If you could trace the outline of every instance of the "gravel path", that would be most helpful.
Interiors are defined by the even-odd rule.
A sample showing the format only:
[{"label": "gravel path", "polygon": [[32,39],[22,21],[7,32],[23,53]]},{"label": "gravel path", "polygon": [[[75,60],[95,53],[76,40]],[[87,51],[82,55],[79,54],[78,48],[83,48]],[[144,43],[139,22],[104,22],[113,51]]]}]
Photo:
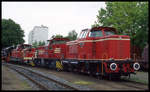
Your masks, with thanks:
[{"label": "gravel path", "polygon": [[37,90],[39,89],[32,84],[34,83],[32,83],[24,77],[19,74],[16,72],[2,65],[2,90]]}]

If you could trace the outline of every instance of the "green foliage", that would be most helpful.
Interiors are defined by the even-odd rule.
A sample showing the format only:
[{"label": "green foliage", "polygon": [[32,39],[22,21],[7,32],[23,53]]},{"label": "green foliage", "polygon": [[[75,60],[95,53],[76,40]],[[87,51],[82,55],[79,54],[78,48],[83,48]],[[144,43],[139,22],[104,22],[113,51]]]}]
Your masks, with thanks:
[{"label": "green foliage", "polygon": [[38,42],[36,40],[33,44],[32,42],[32,47],[37,48],[38,46]]},{"label": "green foliage", "polygon": [[92,25],[92,28],[95,27],[101,26],[95,21],[95,24]]},{"label": "green foliage", "polygon": [[77,33],[75,30],[73,30],[69,32],[67,37],[65,37],[71,40],[76,40],[78,34]]},{"label": "green foliage", "polygon": [[43,41],[38,41],[40,42],[35,41],[32,45],[32,47],[37,48],[39,46],[44,46],[45,44],[45,42]]},{"label": "green foliage", "polygon": [[77,33],[75,30],[73,30],[69,32],[68,35],[69,36],[63,37],[63,35],[57,34],[58,35],[54,35],[50,38],[67,38],[71,40],[76,40],[78,34]]},{"label": "green foliage", "polygon": [[23,38],[24,36],[24,32],[21,28],[19,24],[15,23],[13,20],[9,19],[8,20],[6,19],[2,19],[2,40],[1,38],[2,43],[2,47],[6,47],[19,44],[23,44],[25,42]]},{"label": "green foliage", "polygon": [[39,45],[38,43],[39,46],[44,46],[45,44],[45,42],[43,41],[39,41]]},{"label": "green foliage", "polygon": [[118,33],[118,34],[125,35],[129,35],[131,39],[131,45],[135,45],[140,48],[143,49],[148,42],[148,2],[106,2],[106,9],[100,9],[98,12],[97,18],[98,20],[94,22],[96,23],[92,25],[92,27],[99,26],[104,26],[113,27],[117,29]]},{"label": "green foliage", "polygon": [[52,38],[63,38],[63,36],[59,34],[55,35],[53,35]]}]

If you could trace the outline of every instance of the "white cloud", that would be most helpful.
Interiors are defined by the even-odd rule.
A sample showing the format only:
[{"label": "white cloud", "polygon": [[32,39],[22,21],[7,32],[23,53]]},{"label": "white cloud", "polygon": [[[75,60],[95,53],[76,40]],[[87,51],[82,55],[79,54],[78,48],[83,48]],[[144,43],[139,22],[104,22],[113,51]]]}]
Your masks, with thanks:
[{"label": "white cloud", "polygon": [[16,22],[17,23],[21,25],[21,28],[25,31],[25,35],[24,40],[25,38],[26,43],[28,43],[28,33],[32,30],[34,26],[38,26],[43,25],[48,27],[49,29],[49,38],[53,35],[57,34],[61,34],[65,36],[69,33],[68,32],[74,29],[76,30],[76,32],[80,33],[81,30],[86,28],[90,28],[93,23],[97,20],[96,17],[97,13],[98,15],[98,10],[105,7],[105,3],[103,2],[2,2],[2,18],[6,18],[6,19],[10,18]]}]

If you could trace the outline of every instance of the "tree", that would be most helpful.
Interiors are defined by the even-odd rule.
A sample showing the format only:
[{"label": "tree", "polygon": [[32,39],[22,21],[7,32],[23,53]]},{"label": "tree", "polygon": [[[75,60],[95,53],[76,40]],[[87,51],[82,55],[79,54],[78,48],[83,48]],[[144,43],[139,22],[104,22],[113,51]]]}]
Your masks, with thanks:
[{"label": "tree", "polygon": [[45,42],[43,41],[39,41],[38,46],[44,46],[45,44]]},{"label": "tree", "polygon": [[71,40],[76,40],[77,39],[77,35],[78,35],[76,31],[74,30],[73,30],[69,32],[67,37],[65,37]]},{"label": "tree", "polygon": [[37,48],[38,46],[38,42],[36,40],[33,44],[32,42],[32,47]]},{"label": "tree", "polygon": [[131,39],[131,45],[135,45],[140,48],[143,49],[148,42],[148,2],[107,2],[106,5],[106,9],[103,9],[103,8],[98,11],[97,19],[99,20],[95,21],[95,24],[92,25],[92,27],[99,26],[104,26],[113,27],[117,29],[118,33],[118,34],[129,35]]},{"label": "tree", "polygon": [[3,48],[6,47],[19,44],[23,44],[25,42],[23,38],[24,36],[24,32],[21,28],[19,24],[16,23],[11,19],[6,20],[8,19],[2,19],[2,46]]},{"label": "tree", "polygon": [[32,43],[32,45],[35,49],[36,48],[39,46],[44,46],[45,44],[45,42],[43,41],[38,41],[40,42],[34,41],[36,42]]},{"label": "tree", "polygon": [[63,38],[63,36],[59,34],[55,34],[57,35],[54,35],[50,38]]}]

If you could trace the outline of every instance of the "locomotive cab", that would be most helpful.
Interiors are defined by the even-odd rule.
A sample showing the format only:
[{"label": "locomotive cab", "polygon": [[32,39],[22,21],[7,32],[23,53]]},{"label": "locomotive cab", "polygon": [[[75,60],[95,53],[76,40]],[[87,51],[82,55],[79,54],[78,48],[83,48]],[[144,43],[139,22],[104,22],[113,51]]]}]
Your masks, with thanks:
[{"label": "locomotive cab", "polygon": [[66,42],[70,40],[66,38],[53,38],[50,40],[48,40],[49,42],[48,46],[38,47],[37,50],[38,51],[37,54],[38,56],[35,60],[35,64],[38,66],[44,66],[48,67],[52,69],[62,70],[62,67],[61,60],[65,58],[66,54]]},{"label": "locomotive cab", "polygon": [[54,59],[64,59],[66,55],[66,42],[70,40],[66,38],[52,38],[54,39],[50,40],[48,47],[49,51],[49,57],[53,58]]}]

